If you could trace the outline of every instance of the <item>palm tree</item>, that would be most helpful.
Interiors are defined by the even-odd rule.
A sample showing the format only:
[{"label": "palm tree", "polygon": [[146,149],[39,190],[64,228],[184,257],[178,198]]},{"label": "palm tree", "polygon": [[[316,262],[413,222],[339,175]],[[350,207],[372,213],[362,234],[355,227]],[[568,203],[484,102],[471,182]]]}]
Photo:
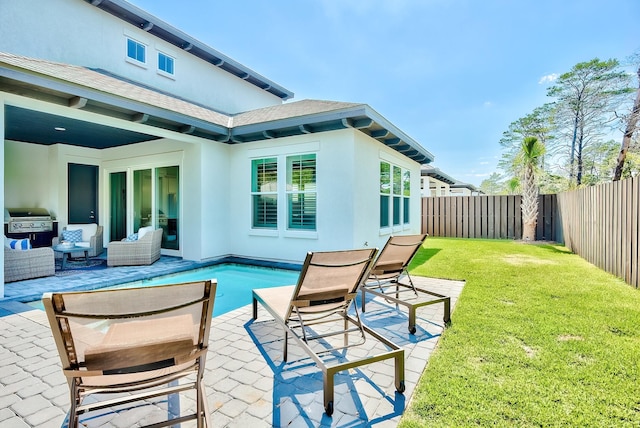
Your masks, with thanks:
[{"label": "palm tree", "polygon": [[523,141],[518,155],[516,159],[517,167],[520,171],[521,179],[520,183],[522,191],[522,201],[521,205],[523,226],[522,240],[531,241],[535,240],[535,235],[538,212],[538,196],[539,190],[537,177],[541,160],[545,152],[545,146],[535,137],[526,137]]}]

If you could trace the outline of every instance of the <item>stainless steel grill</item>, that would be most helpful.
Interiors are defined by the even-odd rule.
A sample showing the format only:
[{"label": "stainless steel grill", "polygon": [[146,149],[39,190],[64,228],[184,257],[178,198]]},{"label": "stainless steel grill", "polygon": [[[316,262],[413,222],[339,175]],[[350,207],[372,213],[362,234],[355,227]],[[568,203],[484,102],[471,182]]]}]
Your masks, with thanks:
[{"label": "stainless steel grill", "polygon": [[53,230],[53,222],[51,216],[47,210],[43,208],[20,208],[16,209],[7,209],[9,215],[8,224],[8,233],[14,233],[45,232]]}]

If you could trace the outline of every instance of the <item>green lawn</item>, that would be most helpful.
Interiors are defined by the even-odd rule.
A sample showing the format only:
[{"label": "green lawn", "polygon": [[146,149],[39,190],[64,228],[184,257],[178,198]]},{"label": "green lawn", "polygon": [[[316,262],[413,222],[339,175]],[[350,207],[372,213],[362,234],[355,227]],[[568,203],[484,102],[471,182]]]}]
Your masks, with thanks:
[{"label": "green lawn", "polygon": [[594,426],[601,427],[640,426],[640,291],[588,263],[561,246],[541,244],[526,244],[512,241],[429,238],[412,263],[411,272],[416,275],[466,280],[466,284],[452,314],[452,326],[445,331],[426,368],[399,426],[403,428],[431,426]]}]

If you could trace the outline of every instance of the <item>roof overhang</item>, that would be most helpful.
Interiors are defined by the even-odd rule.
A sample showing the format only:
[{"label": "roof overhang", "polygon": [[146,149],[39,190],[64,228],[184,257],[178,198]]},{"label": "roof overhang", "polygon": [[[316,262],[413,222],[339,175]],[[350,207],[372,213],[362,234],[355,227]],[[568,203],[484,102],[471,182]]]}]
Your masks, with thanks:
[{"label": "roof overhang", "polygon": [[[171,131],[189,134],[216,141],[224,141],[228,139],[228,127],[180,113],[87,87],[5,66],[0,64],[0,91],[28,97],[61,106],[75,108],[109,117],[147,125]],[[52,144],[60,142],[72,145],[104,148],[130,144],[157,139],[155,135],[133,132],[66,117],[53,115],[24,108],[8,106],[5,109],[5,139],[42,144]],[[51,131],[53,124],[71,130],[77,130],[75,134],[66,131],[64,135]]]},{"label": "roof overhang", "polygon": [[236,126],[232,127],[230,137],[231,143],[241,143],[284,137],[345,129],[355,129],[375,139],[381,143],[421,164],[427,164],[435,160],[433,155],[366,104],[359,104],[348,107],[311,114],[289,117],[277,120]]},{"label": "roof overhang", "polygon": [[430,166],[423,166],[421,170],[421,176],[428,176],[447,184],[454,185],[457,181],[453,178],[440,170],[440,169]]},{"label": "roof overhang", "polygon": [[181,31],[151,14],[123,0],[84,0],[87,2],[106,12],[175,46],[233,75],[241,78],[251,84],[284,100],[293,98],[294,94],[290,91],[243,65]]},{"label": "roof overhang", "polygon": [[[354,129],[363,133],[420,164],[433,162],[433,155],[366,104],[358,104],[312,100],[288,103],[247,112],[231,117],[203,106],[170,96],[97,70],[4,54],[0,59],[0,91],[34,99],[60,106],[84,111],[164,130],[186,134],[219,142],[233,144],[343,129]],[[157,139],[162,133],[149,128],[149,132],[136,132],[27,108],[21,105],[6,105],[5,110],[5,139],[42,144],[60,143],[101,149]],[[74,131],[61,134],[53,129],[63,127]]]}]

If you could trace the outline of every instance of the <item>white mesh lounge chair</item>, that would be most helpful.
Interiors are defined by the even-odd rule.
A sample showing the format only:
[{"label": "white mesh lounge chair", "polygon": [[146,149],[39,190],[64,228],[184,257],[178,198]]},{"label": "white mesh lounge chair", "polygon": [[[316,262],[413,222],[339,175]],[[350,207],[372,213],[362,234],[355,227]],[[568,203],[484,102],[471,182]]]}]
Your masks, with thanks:
[{"label": "white mesh lounge chair", "polygon": [[426,238],[426,234],[416,235],[394,236],[389,239],[380,253],[372,268],[368,279],[362,288],[362,312],[366,311],[366,293],[381,297],[388,301],[408,308],[408,329],[411,334],[416,334],[416,309],[423,306],[444,302],[444,320],[446,326],[450,323],[450,297],[420,288],[415,287],[407,269],[409,264]]},{"label": "white mesh lounge chair", "polygon": [[177,394],[192,389],[196,392],[196,412],[189,415],[167,415],[167,420],[152,426],[178,425],[182,422],[196,419],[198,427],[211,426],[204,386],[202,382],[208,346],[216,284],[215,280],[162,286],[101,291],[50,293],[43,295],[43,302],[62,364],[62,369],[69,383],[71,403],[68,426],[77,428],[81,414],[131,403],[150,405],[154,398]]},{"label": "white mesh lounge chair", "polygon": [[[323,371],[324,395],[325,412],[330,416],[333,412],[334,374],[340,371],[391,358],[395,359],[395,379],[396,389],[400,392],[404,392],[404,350],[362,324],[355,304],[353,316],[348,313],[359,286],[366,277],[377,249],[308,253],[305,260],[297,285],[253,290],[253,318],[258,319],[258,301],[284,329],[285,335],[283,357],[287,362],[289,333]],[[344,351],[363,344],[367,340],[376,340],[383,344],[384,351],[374,355],[360,353],[353,359]]]}]

